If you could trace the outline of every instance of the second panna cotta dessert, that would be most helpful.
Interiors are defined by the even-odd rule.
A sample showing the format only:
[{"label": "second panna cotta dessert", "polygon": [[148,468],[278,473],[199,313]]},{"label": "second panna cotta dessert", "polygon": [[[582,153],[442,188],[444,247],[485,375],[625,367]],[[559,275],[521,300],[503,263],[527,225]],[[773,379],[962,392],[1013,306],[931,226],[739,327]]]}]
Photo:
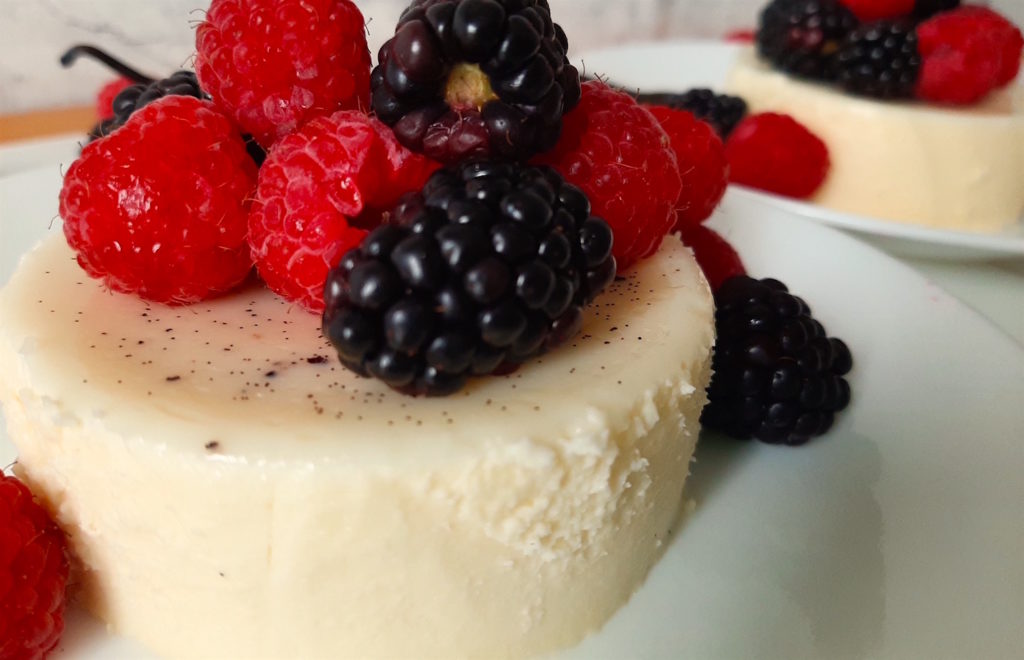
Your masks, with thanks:
[{"label": "second panna cotta dessert", "polygon": [[831,165],[828,175],[808,200],[836,210],[886,220],[952,230],[996,232],[1018,223],[1024,209],[1024,86],[1015,83],[1021,61],[1021,30],[991,9],[935,0],[867,2],[860,0],[773,0],[762,10],[755,45],[742,51],[727,81],[728,92],[744,98],[753,113],[785,113],[795,118],[826,144]]}]

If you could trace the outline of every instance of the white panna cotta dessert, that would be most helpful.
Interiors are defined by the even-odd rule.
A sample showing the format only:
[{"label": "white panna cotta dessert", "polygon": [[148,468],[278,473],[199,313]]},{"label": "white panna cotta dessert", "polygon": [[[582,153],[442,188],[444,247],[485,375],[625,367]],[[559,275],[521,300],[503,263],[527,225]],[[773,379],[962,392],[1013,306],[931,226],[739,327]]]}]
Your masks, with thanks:
[{"label": "white panna cotta dessert", "polygon": [[850,95],[824,84],[799,80],[758,59],[752,47],[741,50],[725,88],[746,101],[751,113],[778,112],[791,115],[823,140],[828,147],[831,163],[830,175],[809,201],[843,212],[894,221],[950,230],[995,232],[1017,223],[1024,211],[1024,86],[1017,83],[991,93],[982,102],[966,107],[948,107],[916,102],[882,101]]},{"label": "white panna cotta dessert", "polygon": [[166,307],[108,291],[79,268],[62,235],[53,235],[26,257],[0,297],[0,396],[19,459],[15,470],[49,506],[76,554],[79,601],[115,631],[172,657],[477,657],[526,656],[572,645],[607,620],[636,590],[676,529],[705,397],[714,332],[712,295],[689,250],[669,236],[658,253],[615,282],[586,311],[584,329],[572,342],[501,377],[480,378],[447,399],[411,398],[343,369],[317,331],[319,320],[257,286],[190,307]]}]

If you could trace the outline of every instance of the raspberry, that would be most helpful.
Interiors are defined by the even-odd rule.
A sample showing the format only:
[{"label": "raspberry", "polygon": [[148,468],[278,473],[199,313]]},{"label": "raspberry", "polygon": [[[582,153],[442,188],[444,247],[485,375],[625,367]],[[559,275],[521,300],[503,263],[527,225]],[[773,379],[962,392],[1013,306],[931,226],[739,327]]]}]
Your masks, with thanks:
[{"label": "raspberry", "polygon": [[919,98],[940,103],[965,104],[976,102],[994,89],[1013,81],[1019,70],[1024,39],[1020,30],[996,12],[983,7],[966,6],[939,14],[921,23],[917,29],[919,48],[922,58],[921,74],[916,89],[916,94]]},{"label": "raspberry", "polygon": [[174,304],[195,302],[230,290],[246,277],[252,264],[246,239],[246,214],[256,179],[256,169],[235,126],[208,102],[186,96],[169,96],[151,104],[134,114],[123,127],[107,137],[88,144],[66,174],[60,196],[60,210],[68,243],[77,253],[78,261],[90,276],[101,279],[113,290],[136,294],[148,300]]},{"label": "raspberry", "polygon": [[683,243],[694,251],[694,255],[705,275],[713,292],[718,290],[722,283],[734,276],[746,274],[746,270],[740,257],[733,247],[716,232],[704,225],[686,225],[681,228],[681,236]]},{"label": "raspberry", "polygon": [[852,368],[852,359],[847,344],[836,338],[830,338],[802,299],[789,293],[784,283],[771,279],[756,280],[742,274],[725,281],[715,293],[717,338],[712,363],[713,376],[708,387],[708,403],[702,412],[701,421],[706,427],[720,430],[739,439],[755,438],[765,443],[801,445],[832,427],[835,414],[846,407],[850,400],[850,386],[843,377]]},{"label": "raspberry", "polygon": [[900,18],[910,15],[915,7],[915,0],[839,0],[847,8],[862,22],[869,22],[878,20]]},{"label": "raspberry", "polygon": [[403,193],[419,189],[437,165],[421,156],[413,154],[397,143],[391,131],[379,121],[357,111],[340,111],[330,116],[314,119],[298,131],[280,140],[261,169],[254,203],[249,218],[249,238],[258,272],[270,288],[285,298],[317,312],[323,309],[322,293],[328,271],[345,251],[359,243],[369,229],[380,223],[382,210],[390,208]]},{"label": "raspberry", "polygon": [[578,72],[566,59],[568,44],[564,31],[552,20],[547,0],[415,0],[401,17],[394,37],[380,49],[379,63],[372,73],[373,107],[377,115],[394,130],[402,144],[441,162],[453,163],[469,157],[521,160],[551,148],[558,139],[563,114],[575,106],[581,92]]},{"label": "raspberry", "polygon": [[690,112],[697,118],[710,124],[722,139],[726,138],[747,113],[747,104],[741,97],[718,94],[707,88],[693,88],[683,93],[659,92],[640,93],[636,95],[637,101],[647,106],[656,105]]},{"label": "raspberry", "polygon": [[836,0],[773,0],[762,10],[756,41],[759,53],[776,66],[795,75],[813,79],[832,80],[835,76],[835,55],[840,43],[858,24],[856,17]]},{"label": "raspberry", "polygon": [[621,272],[638,260],[654,253],[676,222],[675,208],[682,190],[682,184],[671,141],[655,117],[628,94],[614,89],[598,80],[583,83],[580,105],[566,116],[562,138],[554,150],[541,156],[539,162],[550,164],[568,181],[582,189],[590,199],[595,214],[607,220],[615,235],[614,253]]},{"label": "raspberry", "polygon": [[25,485],[13,477],[0,473],[0,659],[41,659],[56,647],[64,628],[64,613],[66,601],[66,585],[69,568],[63,535]]},{"label": "raspberry", "polygon": [[393,211],[394,224],[379,226],[343,258],[327,280],[323,332],[337,349],[342,364],[362,375],[372,375],[394,388],[413,394],[448,395],[461,388],[469,376],[505,371],[577,334],[582,325],[582,308],[612,281],[616,272],[611,230],[605,222],[591,215],[586,196],[550,169],[479,161],[435,172],[419,194],[407,196]]},{"label": "raspberry", "polygon": [[730,181],[770,192],[797,198],[807,198],[821,186],[829,170],[830,162],[827,147],[819,138],[790,116],[776,113],[762,113],[749,116],[740,123],[726,142],[725,149],[730,169]]},{"label": "raspberry", "polygon": [[114,118],[113,103],[116,96],[124,89],[134,84],[133,80],[123,76],[109,82],[102,87],[97,96],[96,111],[98,120],[102,121]]},{"label": "raspberry", "polygon": [[368,109],[370,60],[362,14],[350,0],[214,0],[196,34],[196,70],[203,87],[220,107],[265,148],[281,137],[295,131],[311,119],[343,109]]},{"label": "raspberry", "polygon": [[837,56],[839,74],[838,81],[843,88],[852,93],[879,98],[908,98],[912,96],[921,66],[921,58],[917,48],[917,37],[912,24],[898,21],[878,21],[854,30],[844,41]]},{"label": "raspberry", "polygon": [[675,229],[701,223],[709,217],[724,195],[728,180],[728,167],[722,142],[714,130],[709,124],[694,117],[691,113],[662,106],[650,106],[649,110],[656,118],[668,135],[676,156],[682,184],[682,190],[677,203]]}]

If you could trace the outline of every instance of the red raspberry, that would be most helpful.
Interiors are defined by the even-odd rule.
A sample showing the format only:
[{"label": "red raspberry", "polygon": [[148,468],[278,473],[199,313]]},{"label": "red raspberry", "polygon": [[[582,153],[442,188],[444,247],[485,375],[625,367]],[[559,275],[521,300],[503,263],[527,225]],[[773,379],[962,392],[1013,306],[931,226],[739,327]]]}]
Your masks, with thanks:
[{"label": "red raspberry", "polygon": [[748,116],[737,125],[726,142],[725,149],[730,169],[730,181],[782,195],[799,198],[809,197],[820,187],[828,173],[830,165],[828,150],[823,141],[790,116],[776,113],[762,113]]},{"label": "red raspberry", "polygon": [[676,209],[677,216],[676,229],[688,224],[699,224],[709,217],[724,195],[728,180],[728,166],[722,141],[712,127],[689,112],[662,106],[648,106],[649,110],[658,120],[668,135],[675,153],[682,182],[682,190]]},{"label": "red raspberry", "polygon": [[732,30],[726,33],[723,38],[725,41],[733,43],[748,44],[754,43],[756,36],[756,30],[747,28]]},{"label": "red raspberry", "polygon": [[66,601],[66,585],[69,568],[63,535],[25,485],[13,477],[0,473],[0,659],[40,659],[55,648],[64,629],[64,613]]},{"label": "red raspberry", "polygon": [[369,78],[371,62],[366,40],[365,21],[358,8],[348,0],[213,0],[204,21],[197,30],[196,42],[197,48],[196,71],[203,88],[238,124],[244,132],[252,134],[263,147],[270,147],[278,138],[293,132],[312,119],[338,110],[369,107]]},{"label": "red raspberry", "polygon": [[713,292],[717,291],[723,282],[733,276],[747,274],[744,265],[736,250],[723,238],[716,232],[704,225],[686,225],[681,228],[681,237],[685,245],[691,248],[698,263],[705,275]]},{"label": "red raspberry", "polygon": [[886,19],[892,19],[910,15],[914,11],[915,0],[840,0],[840,3],[850,10],[861,22],[868,22]]},{"label": "red raspberry", "polygon": [[259,273],[269,287],[283,297],[316,312],[323,310],[323,288],[328,272],[348,249],[357,246],[370,228],[380,223],[382,210],[392,208],[403,193],[420,189],[438,165],[398,144],[391,130],[378,120],[357,111],[340,111],[330,116],[314,119],[297,132],[282,138],[272,150],[261,168],[255,200],[249,218],[250,243]]},{"label": "red raspberry", "polygon": [[102,121],[114,117],[114,113],[112,108],[113,102],[117,95],[127,87],[135,83],[131,79],[124,77],[120,77],[109,82],[102,87],[98,93],[97,97],[96,108],[97,118]]},{"label": "red raspberry", "polygon": [[967,104],[976,102],[994,89],[1007,84],[1015,78],[1019,70],[1024,39],[1020,30],[999,14],[985,7],[966,6],[941,13],[922,23],[917,27],[918,47],[922,57],[921,70],[915,92],[919,98],[940,103]]},{"label": "red raspberry", "polygon": [[614,233],[614,255],[621,271],[657,250],[663,238],[675,224],[675,208],[682,186],[675,155],[667,135],[653,115],[628,94],[618,91],[599,81],[588,81],[582,85],[580,104],[564,118],[562,137],[555,149],[541,156],[539,160],[554,167],[566,180],[582,189],[591,201],[593,213],[607,221]]},{"label": "red raspberry", "polygon": [[90,276],[103,280],[112,290],[137,294],[146,300],[175,304],[195,302],[232,289],[246,277],[252,264],[246,239],[248,206],[256,181],[257,170],[236,127],[209,103],[192,97],[168,96],[137,110],[123,127],[101,140],[87,144],[67,172],[60,195],[60,210],[68,243],[78,254],[78,261]]}]

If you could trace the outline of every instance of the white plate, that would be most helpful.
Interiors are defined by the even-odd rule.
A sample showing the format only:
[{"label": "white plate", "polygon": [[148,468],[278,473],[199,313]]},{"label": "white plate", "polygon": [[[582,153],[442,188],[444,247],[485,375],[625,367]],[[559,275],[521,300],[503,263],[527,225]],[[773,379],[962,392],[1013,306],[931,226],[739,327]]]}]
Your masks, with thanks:
[{"label": "white plate", "polygon": [[[712,223],[737,247],[752,272],[779,277],[808,300],[829,331],[847,340],[854,353],[853,403],[829,435],[799,450],[737,442],[705,434],[687,491],[697,506],[639,592],[602,630],[559,658],[685,658],[964,657],[1007,658],[1018,655],[1024,630],[1024,519],[1021,515],[1024,455],[1024,350],[971,311],[908,268],[841,233],[731,193]],[[17,212],[0,218],[4,239],[25,248],[47,230],[59,181],[56,167],[0,180],[0,206],[17,203]],[[108,636],[97,622],[74,610],[58,658],[146,658],[134,643]],[[10,442],[0,434],[0,466],[15,459]],[[1,273],[13,269],[12,256],[5,255]]]},{"label": "white plate", "polygon": [[[888,221],[836,211],[819,205],[770,194],[739,186],[732,186],[767,206],[783,208],[816,221],[850,231],[891,252],[913,257],[960,260],[1024,259],[1024,218],[1017,224],[996,233],[984,234],[937,229]],[[627,87],[650,91],[683,91],[692,87],[709,87],[721,91],[740,46],[716,41],[685,40],[674,42],[637,44],[590,52],[577,58],[587,73],[600,76]]]}]

